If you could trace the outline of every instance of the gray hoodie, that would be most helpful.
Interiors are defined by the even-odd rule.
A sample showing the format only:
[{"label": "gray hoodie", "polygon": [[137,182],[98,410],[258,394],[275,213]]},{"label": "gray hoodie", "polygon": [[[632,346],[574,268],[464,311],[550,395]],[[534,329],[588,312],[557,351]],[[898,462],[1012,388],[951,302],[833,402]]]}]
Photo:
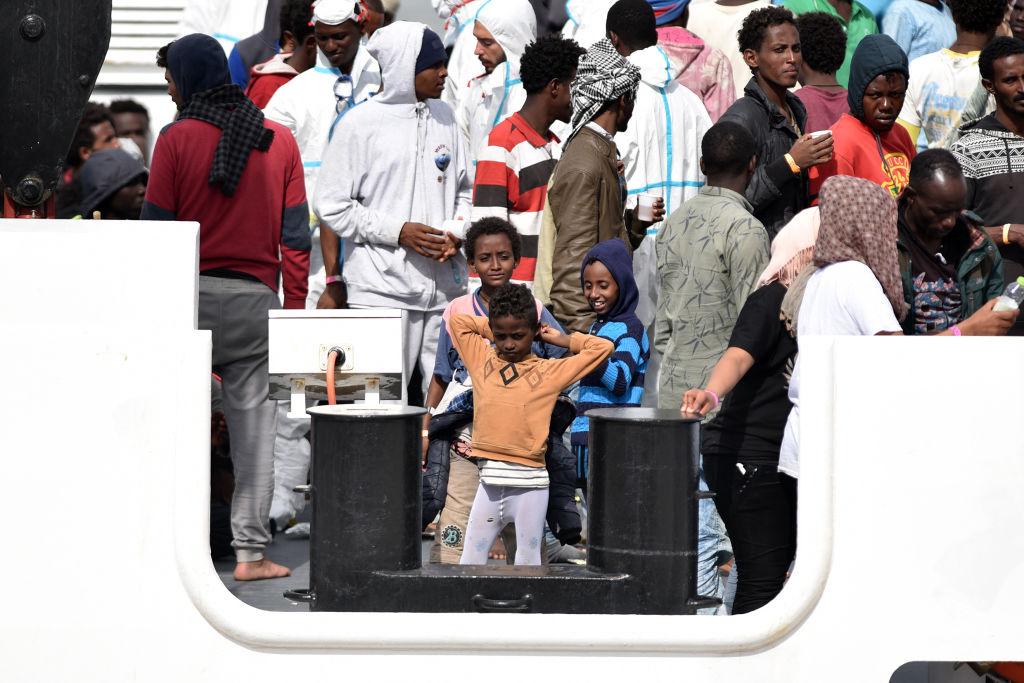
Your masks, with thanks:
[{"label": "gray hoodie", "polygon": [[396,22],[377,31],[366,48],[380,65],[384,91],[349,110],[338,124],[325,153],[314,198],[314,210],[322,224],[332,228],[343,240],[343,271],[350,302],[360,306],[395,307],[413,310],[440,310],[466,290],[466,261],[461,255],[441,264],[397,244],[403,223],[418,222],[463,236],[464,224],[445,226],[445,221],[470,219],[472,187],[467,171],[468,159],[452,110],[439,100],[415,101],[414,72],[425,25],[411,22]]}]

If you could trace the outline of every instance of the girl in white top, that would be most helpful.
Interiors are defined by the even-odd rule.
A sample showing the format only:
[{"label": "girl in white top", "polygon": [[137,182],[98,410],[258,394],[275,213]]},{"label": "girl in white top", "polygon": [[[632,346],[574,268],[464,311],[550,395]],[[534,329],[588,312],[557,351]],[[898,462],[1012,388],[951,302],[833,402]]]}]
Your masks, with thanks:
[{"label": "girl in white top", "polygon": [[[825,181],[820,193],[820,229],[815,245],[813,266],[806,268],[789,289],[782,305],[782,315],[796,332],[798,341],[808,335],[902,335],[900,323],[909,309],[904,297],[897,253],[897,203],[888,192],[870,181],[846,176],[835,176]],[[795,478],[799,475],[799,433],[801,360],[798,354],[788,396],[793,404],[786,426],[779,461],[779,471]],[[939,334],[959,336],[964,332],[956,325]],[[992,315],[990,302],[974,315]]]}]

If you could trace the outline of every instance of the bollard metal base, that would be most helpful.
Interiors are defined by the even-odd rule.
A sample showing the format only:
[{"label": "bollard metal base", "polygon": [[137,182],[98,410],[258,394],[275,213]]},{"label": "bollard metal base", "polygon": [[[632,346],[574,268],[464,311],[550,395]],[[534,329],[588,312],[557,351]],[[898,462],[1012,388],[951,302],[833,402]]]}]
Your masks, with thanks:
[{"label": "bollard metal base", "polygon": [[339,578],[332,590],[322,593],[314,591],[288,591],[286,595],[312,595],[308,599],[312,612],[510,612],[560,614],[649,614],[678,615],[695,614],[698,607],[707,606],[690,599],[686,590],[664,591],[657,601],[646,599],[650,592],[634,575],[598,573],[581,566],[562,565],[522,566],[478,565],[429,565],[420,569],[396,571],[351,572]]},{"label": "bollard metal base", "polygon": [[469,612],[681,615],[694,614],[709,601],[696,594],[696,566],[699,436],[699,422],[670,411],[611,409],[590,411],[591,427],[589,548],[587,566],[548,565],[533,567],[434,565],[421,567],[421,499],[422,409],[391,406],[377,408],[332,406],[311,408],[313,506],[309,589],[288,592],[290,599],[309,602],[312,612]]}]

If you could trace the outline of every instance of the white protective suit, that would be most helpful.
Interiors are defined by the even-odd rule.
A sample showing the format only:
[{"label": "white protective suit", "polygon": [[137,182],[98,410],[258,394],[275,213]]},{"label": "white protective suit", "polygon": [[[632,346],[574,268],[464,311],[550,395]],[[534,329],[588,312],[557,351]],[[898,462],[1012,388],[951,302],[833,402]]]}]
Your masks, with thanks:
[{"label": "white protective suit", "polygon": [[[353,82],[352,97],[339,102],[335,94],[335,85],[342,73],[332,66],[326,56],[318,50],[316,66],[296,76],[277,90],[264,111],[265,117],[287,127],[296,139],[302,157],[307,198],[311,198],[315,190],[323,154],[332,125],[353,106],[367,99],[380,90],[380,68],[362,45],[355,58],[350,76]],[[310,444],[305,438],[309,420],[287,417],[289,402],[278,402],[277,433],[274,446],[275,486],[270,515],[281,529],[305,506],[304,496],[293,492],[294,487],[306,482],[310,459]],[[310,219],[314,247],[311,251],[309,285],[306,308],[314,308],[326,285],[322,253],[319,247],[319,225],[312,213]]]},{"label": "white protective suit", "polygon": [[469,81],[483,72],[483,68],[475,54],[476,40],[472,34],[475,21],[483,8],[494,2],[500,2],[504,0],[470,0],[463,2],[456,0],[431,0],[432,4],[440,17],[445,19],[445,34],[442,38],[445,48],[451,48],[451,55],[447,66],[448,76],[441,99],[451,107],[456,110],[464,89],[468,87]]},{"label": "white protective suit", "polygon": [[616,0],[567,0],[566,9],[568,20],[562,30],[562,37],[574,39],[585,50],[602,38],[606,37],[606,25],[607,13]]},{"label": "white protective suit", "polygon": [[[335,86],[341,74],[318,48],[317,66],[296,76],[277,90],[263,111],[266,117],[289,128],[296,139],[302,157],[307,198],[311,199],[314,195],[325,149],[332,126],[354,106],[365,101],[379,91],[381,83],[379,67],[364,46],[360,47],[353,63],[351,76],[353,83],[351,100],[342,100],[340,115],[338,111],[338,100],[335,94]],[[322,256],[319,246],[319,225],[314,215],[310,217],[314,248],[311,253],[309,287],[306,308],[314,308],[325,287],[325,275]]]},{"label": "white protective suit", "polygon": [[[460,129],[466,138],[470,158],[473,165],[487,144],[487,138],[493,128],[501,121],[520,109],[527,98],[520,79],[520,60],[527,44],[536,39],[536,16],[532,5],[526,0],[501,0],[488,4],[480,10],[476,20],[489,31],[505,53],[505,61],[497,66],[491,74],[483,73],[472,79],[455,109]],[[478,59],[477,66],[483,68]]]},{"label": "white protective suit", "polygon": [[[656,45],[632,53],[627,59],[641,70],[641,79],[633,114],[626,131],[616,135],[616,143],[624,163],[628,193],[627,208],[635,207],[639,194],[651,194],[664,198],[666,218],[685,201],[697,195],[705,180],[699,166],[702,138],[712,123],[699,96],[677,82],[679,66],[670,61],[662,49]],[[657,382],[660,359],[654,350],[653,325],[658,298],[657,260],[654,246],[661,223],[648,228],[648,235],[633,254],[634,273],[639,293],[637,315],[649,330],[652,352],[648,367],[644,405],[657,405]]]},{"label": "white protective suit", "polygon": [[202,33],[216,38],[228,56],[236,43],[257,33],[263,28],[268,0],[189,0],[185,7],[178,31],[179,37],[193,33]]},{"label": "white protective suit", "polygon": [[343,239],[346,257],[344,272],[350,302],[355,305],[438,312],[466,289],[466,260],[460,255],[442,264],[398,244],[404,222],[419,222],[439,229],[464,230],[465,224],[445,228],[445,221],[470,219],[471,189],[465,148],[451,109],[438,99],[417,102],[414,87],[414,71],[425,25],[412,22],[396,22],[375,32],[366,49],[379,61],[384,87],[383,93],[350,110],[337,126],[326,152],[313,202],[316,215]]}]

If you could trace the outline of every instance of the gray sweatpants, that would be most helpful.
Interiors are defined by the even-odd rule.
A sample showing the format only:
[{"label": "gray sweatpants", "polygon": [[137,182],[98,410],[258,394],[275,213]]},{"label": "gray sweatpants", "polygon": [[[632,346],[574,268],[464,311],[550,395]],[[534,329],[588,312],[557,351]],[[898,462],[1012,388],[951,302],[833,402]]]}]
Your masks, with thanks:
[{"label": "gray sweatpants", "polygon": [[213,368],[222,378],[223,403],[229,434],[235,484],[231,508],[232,544],[239,562],[261,561],[266,546],[270,541],[269,514],[274,488],[273,450],[276,431],[275,404],[269,400],[268,351],[268,310],[281,308],[277,294],[261,283],[251,281],[199,276],[199,328],[212,331]]}]

